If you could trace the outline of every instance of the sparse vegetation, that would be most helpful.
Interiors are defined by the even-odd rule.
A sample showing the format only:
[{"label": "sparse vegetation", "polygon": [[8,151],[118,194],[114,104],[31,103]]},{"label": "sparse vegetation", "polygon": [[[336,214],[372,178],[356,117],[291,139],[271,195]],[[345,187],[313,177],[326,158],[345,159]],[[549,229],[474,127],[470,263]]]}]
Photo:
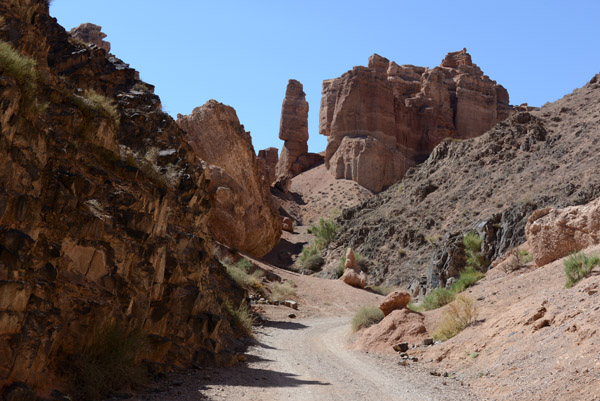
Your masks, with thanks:
[{"label": "sparse vegetation", "polygon": [[478,281],[485,276],[482,272],[473,269],[468,268],[460,272],[458,279],[450,286],[450,291],[457,294],[463,291],[469,287],[473,285]]},{"label": "sparse vegetation", "polygon": [[37,110],[40,106],[37,104],[35,91],[37,86],[38,74],[36,67],[36,61],[29,57],[22,55],[7,42],[0,40],[0,75],[8,76],[16,81],[22,93],[22,104],[28,108],[33,108]]},{"label": "sparse vegetation", "polygon": [[533,260],[533,256],[526,250],[519,250],[518,247],[514,247],[508,250],[508,260],[504,264],[503,268],[506,273],[510,272],[524,268],[525,266]]},{"label": "sparse vegetation", "polygon": [[362,328],[366,328],[381,321],[384,317],[383,313],[378,307],[374,306],[366,306],[359,309],[355,314],[352,319],[351,325],[353,331],[357,331]]},{"label": "sparse vegetation", "polygon": [[433,335],[433,339],[443,341],[453,337],[467,327],[475,322],[477,318],[477,309],[473,300],[465,295],[459,295],[454,301],[448,304],[448,308],[443,312],[441,321],[437,329]]},{"label": "sparse vegetation", "polygon": [[380,285],[377,285],[370,287],[374,292],[381,295],[386,296],[392,292],[394,291],[395,287],[385,286]]},{"label": "sparse vegetation", "polygon": [[304,259],[301,264],[304,268],[314,272],[319,271],[325,262],[322,256],[318,254],[314,255],[312,255]]},{"label": "sparse vegetation", "polygon": [[315,237],[314,244],[318,250],[322,250],[328,246],[333,240],[337,232],[337,226],[333,220],[321,218],[318,225],[311,225],[309,229],[308,228],[308,233],[312,233]]},{"label": "sparse vegetation", "polygon": [[455,293],[445,288],[439,288],[435,289],[425,296],[421,306],[424,310],[431,310],[439,308],[451,302],[455,299]]},{"label": "sparse vegetation", "polygon": [[172,165],[162,168],[157,163],[158,159],[159,149],[155,147],[150,148],[144,155],[137,154],[128,148],[124,147],[121,150],[121,157],[128,166],[136,168],[153,183],[160,188],[176,188],[179,184],[181,177],[181,173],[176,167]]},{"label": "sparse vegetation", "polygon": [[146,336],[140,328],[130,328],[115,322],[111,322],[103,325],[93,336],[88,345],[69,361],[68,368],[72,376],[72,386],[73,392],[77,399],[92,400],[103,399],[110,394],[125,389],[135,388],[143,384],[146,380],[146,369],[141,363],[140,356],[146,345]]},{"label": "sparse vegetation", "polygon": [[111,100],[105,96],[98,93],[92,89],[85,90],[85,97],[87,105],[97,111],[104,116],[112,120],[117,127],[119,124],[119,116],[117,108]]},{"label": "sparse vegetation", "polygon": [[296,286],[291,280],[286,280],[282,283],[277,283],[273,284],[272,289],[272,299],[275,301],[283,301],[290,298],[292,296],[296,295]]},{"label": "sparse vegetation", "polygon": [[239,329],[244,336],[252,336],[252,328],[254,324],[255,320],[251,307],[244,301],[236,308],[235,308],[228,302],[225,303],[226,308],[233,320],[234,325]]},{"label": "sparse vegetation", "polygon": [[251,262],[244,258],[234,264],[225,264],[227,274],[241,287],[246,288],[253,288],[260,291],[262,288],[261,280],[265,273],[261,270],[256,270],[252,273],[250,273],[253,266]]},{"label": "sparse vegetation", "polygon": [[565,272],[567,279],[565,286],[566,288],[570,288],[576,284],[582,279],[590,276],[592,269],[600,263],[600,257],[596,255],[589,256],[580,251],[572,253],[563,263]]},{"label": "sparse vegetation", "polygon": [[473,232],[469,232],[463,236],[463,244],[465,248],[466,258],[466,266],[467,270],[479,270],[487,264],[486,260],[480,253],[481,249],[482,241],[481,237],[477,234]]}]

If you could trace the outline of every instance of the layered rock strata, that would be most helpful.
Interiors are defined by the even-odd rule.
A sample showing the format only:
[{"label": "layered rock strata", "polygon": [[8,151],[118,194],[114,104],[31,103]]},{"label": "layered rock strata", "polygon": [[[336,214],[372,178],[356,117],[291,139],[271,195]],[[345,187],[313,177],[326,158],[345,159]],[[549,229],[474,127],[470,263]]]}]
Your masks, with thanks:
[{"label": "layered rock strata", "polygon": [[282,107],[279,136],[284,142],[280,157],[277,166],[276,174],[279,180],[281,177],[292,178],[301,173],[322,162],[323,158],[321,155],[308,152],[308,117],[309,105],[305,98],[305,94],[301,83],[295,80],[289,80],[285,96]]},{"label": "layered rock strata", "polygon": [[257,161],[249,134],[240,123],[234,109],[211,99],[204,105],[195,109],[189,116],[178,115],[177,124],[187,132],[187,139],[197,157],[207,163],[208,192],[212,194],[215,201],[214,207],[209,210],[208,226],[211,233],[217,240],[231,247],[260,258],[269,252],[278,243],[281,233],[281,220],[270,195],[268,183],[264,180],[264,172]]},{"label": "layered rock strata", "polygon": [[46,397],[52,389],[66,390],[72,368],[84,350],[92,347],[96,335],[105,324],[115,324],[129,329],[140,328],[149,341],[139,358],[151,364],[155,372],[196,364],[233,364],[237,359],[234,351],[236,333],[227,305],[239,305],[244,296],[212,254],[213,244],[208,232],[206,218],[211,201],[203,168],[175,122],[162,111],[159,97],[133,88],[144,84],[136,80],[134,72],[99,48],[79,45],[49,16],[47,0],[12,0],[0,2],[3,21],[0,32],[3,50],[36,61],[18,74],[2,63],[0,69],[0,394],[13,382],[23,382]]},{"label": "layered rock strata", "polygon": [[478,136],[511,113],[508,93],[502,86],[491,80],[472,62],[469,54],[464,49],[459,52],[449,53],[439,66],[432,69],[407,65],[399,65],[375,54],[369,58],[368,67],[355,67],[338,78],[324,81],[320,113],[320,133],[328,137],[325,162],[330,172],[337,178],[350,179],[375,192],[379,192],[400,179],[408,168],[426,159],[436,145],[446,138],[462,139]]}]

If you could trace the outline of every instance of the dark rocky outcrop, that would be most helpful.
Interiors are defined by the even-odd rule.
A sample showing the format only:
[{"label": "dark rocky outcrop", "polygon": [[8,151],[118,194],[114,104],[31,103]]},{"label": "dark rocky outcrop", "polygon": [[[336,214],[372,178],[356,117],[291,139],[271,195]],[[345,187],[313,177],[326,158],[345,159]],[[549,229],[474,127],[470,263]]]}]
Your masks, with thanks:
[{"label": "dark rocky outcrop", "polygon": [[209,211],[208,228],[213,237],[228,246],[260,258],[269,252],[278,243],[281,233],[281,221],[270,194],[269,185],[265,180],[264,171],[259,164],[253,148],[250,135],[240,123],[234,109],[211,99],[204,106],[195,108],[191,114],[186,116],[178,115],[177,124],[187,132],[187,139],[198,158],[207,163],[208,192],[213,195],[214,203]]},{"label": "dark rocky outcrop", "polygon": [[398,65],[376,54],[370,57],[368,67],[356,67],[338,78],[324,81],[320,115],[320,133],[329,138],[324,162],[336,178],[352,179],[372,191],[379,192],[399,180],[410,167],[425,160],[436,145],[446,138],[470,138],[480,135],[510,114],[508,91],[484,75],[477,65],[472,63],[470,55],[464,49],[459,52],[449,53],[438,67],[431,69],[409,65]]},{"label": "dark rocky outcrop", "polygon": [[0,28],[0,39],[36,62],[29,80],[22,80],[2,64],[0,74],[0,393],[14,382],[24,382],[34,390],[64,389],[68,360],[81,352],[104,324],[111,321],[130,328],[139,327],[148,335],[149,345],[141,357],[158,370],[195,364],[235,364],[236,331],[226,305],[239,305],[244,296],[212,254],[213,245],[207,229],[207,212],[212,201],[205,173],[185,139],[185,134],[161,108],[160,100],[118,58],[107,58],[105,50],[76,43],[48,14],[48,1],[39,0],[1,1],[0,7],[4,23]]}]

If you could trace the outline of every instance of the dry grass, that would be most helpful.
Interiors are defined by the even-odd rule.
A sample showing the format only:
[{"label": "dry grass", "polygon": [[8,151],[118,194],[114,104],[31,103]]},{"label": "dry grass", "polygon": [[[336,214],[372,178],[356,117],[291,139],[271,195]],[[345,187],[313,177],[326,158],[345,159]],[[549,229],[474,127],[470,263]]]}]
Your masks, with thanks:
[{"label": "dry grass", "polygon": [[111,119],[116,126],[118,126],[120,121],[119,114],[116,105],[110,99],[105,96],[98,93],[92,89],[85,90],[85,98],[88,102],[88,106],[99,112],[104,116]]},{"label": "dry grass", "polygon": [[234,326],[245,336],[252,336],[252,328],[255,322],[255,319],[251,307],[244,301],[236,308],[235,308],[228,302],[225,303],[226,308],[230,315],[231,315]]},{"label": "dry grass", "polygon": [[352,330],[357,331],[362,328],[366,328],[372,325],[380,322],[384,317],[383,312],[376,306],[365,306],[358,310],[353,317],[351,322]]},{"label": "dry grass", "polygon": [[434,339],[443,341],[453,337],[467,327],[475,322],[477,318],[477,309],[473,300],[465,295],[458,295],[456,299],[453,302],[449,303],[447,308],[442,314],[442,319],[437,329],[433,335]]},{"label": "dry grass", "polygon": [[72,389],[75,399],[88,400],[97,400],[102,399],[112,393],[127,389],[133,389],[142,385],[146,382],[146,368],[141,364],[140,356],[146,346],[146,337],[140,328],[130,328],[116,322],[110,322],[105,324],[95,333],[87,346],[74,356],[68,365],[72,378]]},{"label": "dry grass", "polygon": [[253,267],[251,262],[244,258],[239,261],[235,264],[225,264],[227,274],[241,287],[249,289],[251,288],[262,291],[262,279],[265,273],[261,270],[256,270],[250,274],[250,272]]},{"label": "dry grass", "polygon": [[272,285],[272,299],[275,301],[283,301],[290,298],[292,296],[296,295],[296,284],[289,280],[287,280],[282,283],[276,283]]},{"label": "dry grass", "polygon": [[36,98],[35,93],[37,85],[38,75],[35,60],[21,54],[8,43],[0,40],[0,75],[10,77],[16,81],[22,93],[22,99],[25,105],[33,108],[36,104]]}]

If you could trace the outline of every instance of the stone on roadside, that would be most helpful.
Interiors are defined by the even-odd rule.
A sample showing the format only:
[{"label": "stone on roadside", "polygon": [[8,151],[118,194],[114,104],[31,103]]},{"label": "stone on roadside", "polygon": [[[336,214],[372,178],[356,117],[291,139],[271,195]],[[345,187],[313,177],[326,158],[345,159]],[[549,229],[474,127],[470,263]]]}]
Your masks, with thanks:
[{"label": "stone on roadside", "polygon": [[405,308],[409,303],[411,298],[409,293],[405,291],[400,290],[396,290],[386,296],[379,306],[379,309],[383,312],[384,316],[386,316],[393,311],[398,309]]}]

